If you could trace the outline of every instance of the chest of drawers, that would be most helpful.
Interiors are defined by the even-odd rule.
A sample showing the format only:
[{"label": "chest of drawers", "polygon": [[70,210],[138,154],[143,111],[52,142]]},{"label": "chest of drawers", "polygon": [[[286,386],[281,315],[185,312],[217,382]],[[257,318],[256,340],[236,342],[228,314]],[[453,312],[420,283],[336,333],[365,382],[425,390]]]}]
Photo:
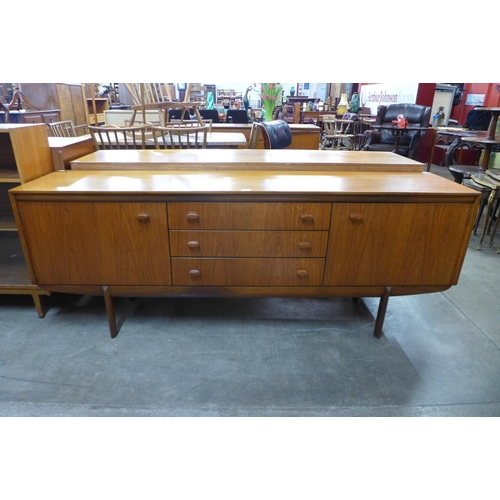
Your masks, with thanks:
[{"label": "chest of drawers", "polygon": [[174,202],[168,204],[169,236],[172,253],[172,285],[235,286],[322,286],[331,206],[327,203],[300,203]]},{"label": "chest of drawers", "polygon": [[112,337],[117,334],[112,297],[120,296],[191,294],[326,297],[331,296],[382,297],[375,335],[380,336],[388,296],[442,291],[457,283],[462,265],[479,199],[476,192],[433,175],[420,172],[370,173],[350,172],[320,173],[308,172],[271,174],[267,172],[103,172],[68,171],[54,173],[9,191],[32,279],[43,289],[56,292],[100,294],[105,296]]}]

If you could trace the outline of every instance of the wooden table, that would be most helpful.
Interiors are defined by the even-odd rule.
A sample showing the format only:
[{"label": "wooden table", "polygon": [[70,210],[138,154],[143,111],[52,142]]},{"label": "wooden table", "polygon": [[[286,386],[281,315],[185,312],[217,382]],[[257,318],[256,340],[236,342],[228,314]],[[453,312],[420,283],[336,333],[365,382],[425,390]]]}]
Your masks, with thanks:
[{"label": "wooden table", "polygon": [[387,152],[355,151],[357,152],[318,150],[314,151],[302,150],[246,150],[101,150],[77,159],[71,163],[71,170],[174,170],[181,169],[214,171],[242,169],[246,170],[281,171],[340,171],[344,170],[369,172],[394,171],[419,172],[423,171],[423,164],[399,155]]},{"label": "wooden table", "polygon": [[392,135],[394,139],[394,146],[393,153],[397,153],[399,141],[402,137],[406,136],[409,132],[420,131],[427,131],[430,129],[427,127],[421,127],[409,125],[400,129],[396,124],[392,125],[380,125],[372,124],[370,128],[377,130],[385,130],[389,131]]},{"label": "wooden table", "polygon": [[198,107],[203,104],[199,102],[186,102],[161,102],[149,103],[138,105],[133,105],[132,108],[133,113],[130,121],[130,125],[133,125],[137,114],[141,115],[142,111],[154,110],[158,110],[160,118],[161,124],[163,127],[169,121],[168,116],[168,111],[171,109],[181,109],[183,114],[186,110],[189,114],[189,109],[193,109],[196,117],[199,123],[203,125],[203,120],[199,112]]},{"label": "wooden table", "polygon": [[69,168],[70,162],[82,156],[84,156],[95,151],[94,141],[90,135],[84,135],[76,137],[48,137],[49,145],[55,170],[62,170]]},{"label": "wooden table", "polygon": [[[457,138],[468,135],[474,135],[478,133],[484,133],[482,132],[468,131],[458,127],[438,127],[434,129],[434,134],[429,159],[426,170],[430,172],[433,159],[435,148],[440,145],[438,143],[442,142],[446,143],[442,146],[448,151],[454,140]],[[445,166],[449,168],[452,161],[452,156],[445,154]],[[459,161],[461,163],[461,155]]]},{"label": "wooden table", "polygon": [[[464,147],[464,145],[470,147],[479,147],[485,150],[481,158],[479,166],[479,171],[483,172],[488,169],[491,153],[493,148],[500,144],[500,135],[496,135],[496,131],[499,115],[500,117],[500,107],[495,107],[485,108],[481,107],[480,110],[490,112],[492,116],[487,132],[477,131],[467,131],[462,134],[453,141],[448,152],[449,157],[451,157],[455,150]],[[449,167],[450,160],[447,160],[447,166]]]},{"label": "wooden table", "polygon": [[[112,338],[119,334],[113,302],[114,296],[170,296],[175,295],[295,297],[381,297],[373,334],[379,339],[390,295],[406,295],[444,291],[458,282],[480,196],[478,192],[422,170],[410,171],[400,157],[393,159],[402,166],[386,166],[384,171],[358,171],[371,163],[362,152],[338,152],[338,163],[332,160],[331,171],[287,168],[285,151],[256,151],[265,160],[280,152],[281,162],[274,170],[264,170],[257,156],[245,164],[237,160],[244,151],[228,151],[226,156],[235,155],[239,168],[217,170],[216,158],[211,158],[213,170],[205,164],[212,151],[187,151],[179,169],[166,172],[147,170],[57,171],[9,191],[31,278],[42,289],[53,292],[103,295]],[[135,159],[161,153],[163,157],[175,157],[167,151],[133,151]],[[381,156],[371,153],[376,163]]]},{"label": "wooden table", "polygon": [[[429,172],[435,146],[440,137],[445,136],[455,137],[447,147],[445,155],[445,165],[450,171],[454,177],[456,182],[460,183],[465,175],[469,176],[473,173],[479,173],[487,171],[492,150],[500,145],[500,134],[490,139],[487,131],[472,131],[460,129],[448,128],[443,129],[438,128],[435,134],[429,162],[427,168]],[[461,159],[464,153],[475,150],[478,154],[482,149],[483,153],[479,165],[475,164],[463,164]],[[458,152],[458,160],[454,158]]]},{"label": "wooden table", "polygon": [[[457,141],[456,147],[461,147],[465,144],[481,146],[484,150],[479,165],[480,169],[479,170],[483,172],[487,170],[489,165],[491,154],[493,147],[500,144],[500,134],[491,136],[487,135],[478,134],[474,135],[461,136]],[[450,149],[454,146],[452,145]]]},{"label": "wooden table", "polygon": [[[320,138],[320,127],[314,125],[300,124],[289,124],[292,135],[292,143],[285,149],[295,149],[316,150],[319,148]],[[247,140],[249,141],[252,127],[251,123],[245,124],[223,123],[214,123],[212,126],[212,132],[239,132],[244,134]],[[257,149],[264,149],[264,142],[261,136],[257,144]]]},{"label": "wooden table", "polygon": [[233,132],[216,132],[212,131],[207,133],[207,148],[228,148],[232,149],[243,148],[247,148],[248,146],[247,139],[243,133]]}]

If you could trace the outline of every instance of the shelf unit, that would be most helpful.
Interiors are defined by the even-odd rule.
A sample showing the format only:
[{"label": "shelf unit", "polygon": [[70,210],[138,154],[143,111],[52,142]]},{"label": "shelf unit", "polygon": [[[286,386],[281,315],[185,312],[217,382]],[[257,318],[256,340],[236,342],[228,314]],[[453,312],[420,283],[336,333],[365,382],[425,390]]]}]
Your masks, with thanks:
[{"label": "shelf unit", "polygon": [[48,140],[46,124],[0,124],[0,294],[24,294],[31,295],[39,316],[44,317],[44,311],[40,299],[40,295],[50,295],[50,292],[42,290],[31,281],[24,257],[9,197],[9,189],[47,174],[54,170]]},{"label": "shelf unit", "polygon": [[101,124],[105,122],[105,117],[104,112],[109,109],[109,102],[107,98],[95,98],[95,101],[92,100],[92,98],[87,98],[87,102],[89,121],[89,125],[95,125],[95,118],[93,106],[93,102],[95,102],[97,118],[97,124]]},{"label": "shelf unit", "polygon": [[217,106],[226,106],[233,107],[235,103],[241,106],[243,105],[243,101],[242,92],[237,92],[233,89],[217,89]]}]

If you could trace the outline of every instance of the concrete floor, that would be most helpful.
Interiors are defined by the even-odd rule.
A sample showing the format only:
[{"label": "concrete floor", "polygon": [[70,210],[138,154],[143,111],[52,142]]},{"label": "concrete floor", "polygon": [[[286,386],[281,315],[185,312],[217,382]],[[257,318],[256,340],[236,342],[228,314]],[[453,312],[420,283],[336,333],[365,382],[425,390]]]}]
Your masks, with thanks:
[{"label": "concrete floor", "polygon": [[[498,306],[500,266],[500,254],[486,244],[481,251],[476,250],[478,236],[472,236],[459,284],[444,293],[390,298],[382,339],[378,340],[371,335],[379,299],[365,299],[358,302],[347,299],[142,298],[128,315],[117,338],[110,339],[102,297],[57,294],[43,298],[49,309],[45,318],[39,320],[30,297],[0,295],[0,416],[500,416],[500,315]],[[118,316],[126,311],[123,301],[116,299]],[[437,173],[446,176],[447,171],[437,168]]]}]

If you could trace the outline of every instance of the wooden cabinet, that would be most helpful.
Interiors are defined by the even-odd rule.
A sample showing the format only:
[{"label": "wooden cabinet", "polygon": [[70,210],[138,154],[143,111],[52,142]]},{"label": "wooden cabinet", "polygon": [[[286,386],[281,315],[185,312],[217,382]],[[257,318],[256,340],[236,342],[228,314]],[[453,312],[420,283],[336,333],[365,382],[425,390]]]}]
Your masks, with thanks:
[{"label": "wooden cabinet", "polygon": [[[52,110],[30,111],[23,110],[21,111],[13,110],[9,112],[8,122],[15,124],[28,124],[43,123],[47,124],[59,121],[60,119],[60,113],[58,109],[54,109]],[[0,123],[5,123],[5,114],[3,111],[0,115]]]},{"label": "wooden cabinet", "polygon": [[33,125],[11,124],[2,124],[0,128],[0,294],[31,294],[40,317],[44,315],[39,296],[50,292],[42,290],[32,282],[27,270],[8,193],[10,189],[49,173],[53,171],[52,158],[48,143],[46,126],[42,124]]},{"label": "wooden cabinet", "polygon": [[325,286],[400,286],[423,285],[451,285],[456,283],[461,265],[459,249],[463,248],[469,238],[469,234],[457,231],[455,224],[468,221],[471,216],[471,207],[467,204],[439,203],[338,203],[333,206],[331,227],[329,241],[329,250],[325,273]]},{"label": "wooden cabinet", "polygon": [[167,285],[171,283],[166,211],[166,203],[122,203],[104,202],[94,203],[69,201],[65,202],[43,202],[39,203],[21,202],[18,208],[24,226],[32,228],[26,242],[29,249],[30,265],[35,280],[41,285],[57,283],[68,285]]},{"label": "wooden cabinet", "polygon": [[[292,143],[285,149],[310,150],[318,150],[320,142],[320,134],[321,130],[318,126],[307,124],[290,124],[290,126],[292,137]],[[212,126],[212,132],[238,132],[243,133],[249,142],[250,139],[252,124],[220,123],[214,123]],[[261,134],[257,142],[256,149],[264,149],[264,141]]]},{"label": "wooden cabinet", "polygon": [[48,117],[48,122],[46,118],[44,123],[50,123],[50,121],[71,120],[75,126],[78,135],[84,134],[87,123],[87,117],[85,108],[86,104],[83,99],[82,88],[80,84],[57,83],[22,83],[21,87],[24,93],[31,103],[39,109],[48,110],[54,109],[58,110],[57,117]]},{"label": "wooden cabinet", "polygon": [[129,171],[68,171],[52,174],[11,190],[10,194],[22,235],[27,260],[34,281],[48,291],[104,294],[112,336],[117,334],[112,301],[114,295],[148,295],[199,294],[323,297],[333,296],[382,297],[374,334],[380,336],[388,296],[442,291],[457,283],[479,201],[477,192],[434,175],[420,172],[361,172],[357,171],[313,172],[267,172],[246,166],[244,170],[147,172]]}]

